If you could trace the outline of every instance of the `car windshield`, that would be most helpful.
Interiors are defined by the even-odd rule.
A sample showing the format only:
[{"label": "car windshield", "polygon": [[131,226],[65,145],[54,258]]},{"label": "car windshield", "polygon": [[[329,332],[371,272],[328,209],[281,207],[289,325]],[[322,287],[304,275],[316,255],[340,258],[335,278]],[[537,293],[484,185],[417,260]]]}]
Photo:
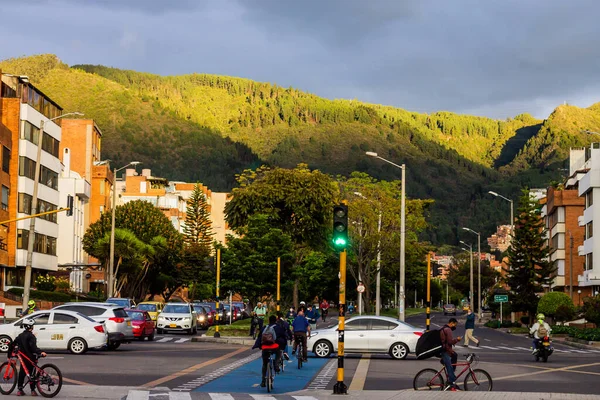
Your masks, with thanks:
[{"label": "car windshield", "polygon": [[446,307],[450,308],[453,307],[455,306],[452,304],[446,304],[445,308]]},{"label": "car windshield", "polygon": [[113,304],[125,307],[129,306],[129,300],[125,299],[108,299],[106,302],[110,304]]},{"label": "car windshield", "polygon": [[139,304],[137,307],[137,309],[145,311],[154,312],[157,310],[157,306],[154,304]]},{"label": "car windshield", "polygon": [[166,305],[163,311],[165,313],[182,313],[186,314],[189,313],[189,307],[186,305],[167,304],[169,305]]},{"label": "car windshield", "polygon": [[145,319],[144,314],[141,312],[131,311],[127,311],[127,313],[132,320],[137,321],[144,321]]}]

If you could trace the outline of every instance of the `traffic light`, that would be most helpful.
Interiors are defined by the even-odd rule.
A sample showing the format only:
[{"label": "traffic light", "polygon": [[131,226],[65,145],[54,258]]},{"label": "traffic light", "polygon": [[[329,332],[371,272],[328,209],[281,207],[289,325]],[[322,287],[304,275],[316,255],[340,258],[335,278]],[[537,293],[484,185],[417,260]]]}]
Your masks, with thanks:
[{"label": "traffic light", "polygon": [[333,244],[336,249],[342,251],[346,248],[348,241],[348,207],[344,204],[340,204],[333,207]]},{"label": "traffic light", "polygon": [[69,195],[67,197],[67,205],[66,216],[72,216],[73,214],[73,196]]}]

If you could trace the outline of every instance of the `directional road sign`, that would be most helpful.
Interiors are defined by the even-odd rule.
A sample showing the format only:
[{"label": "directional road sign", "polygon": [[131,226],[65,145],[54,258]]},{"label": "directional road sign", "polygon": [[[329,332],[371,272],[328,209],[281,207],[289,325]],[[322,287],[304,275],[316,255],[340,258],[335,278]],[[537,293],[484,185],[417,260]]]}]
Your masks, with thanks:
[{"label": "directional road sign", "polygon": [[498,303],[508,302],[508,295],[496,295],[494,296],[494,300],[497,304]]}]

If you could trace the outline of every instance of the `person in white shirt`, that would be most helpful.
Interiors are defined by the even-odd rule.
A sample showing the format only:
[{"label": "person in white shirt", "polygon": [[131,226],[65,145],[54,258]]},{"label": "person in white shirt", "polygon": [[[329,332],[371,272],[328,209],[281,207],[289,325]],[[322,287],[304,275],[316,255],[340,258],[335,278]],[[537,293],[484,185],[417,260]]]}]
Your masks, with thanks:
[{"label": "person in white shirt", "polygon": [[533,343],[533,350],[532,354],[535,355],[538,351],[538,344],[543,337],[550,335],[551,329],[549,325],[545,322],[545,318],[544,314],[539,313],[537,316],[537,322],[532,326],[530,330],[530,334],[533,334],[534,338]]}]

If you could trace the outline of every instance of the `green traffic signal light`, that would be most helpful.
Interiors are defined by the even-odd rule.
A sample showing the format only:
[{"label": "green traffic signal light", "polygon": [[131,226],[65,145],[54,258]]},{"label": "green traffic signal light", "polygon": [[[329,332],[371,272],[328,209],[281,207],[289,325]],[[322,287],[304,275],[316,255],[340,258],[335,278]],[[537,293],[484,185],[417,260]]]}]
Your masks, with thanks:
[{"label": "green traffic signal light", "polygon": [[348,207],[344,204],[339,204],[334,207],[333,212],[333,244],[336,249],[341,251],[345,249],[348,243]]},{"label": "green traffic signal light", "polygon": [[339,237],[334,239],[334,245],[337,247],[345,247],[347,243],[347,241],[343,238]]}]

